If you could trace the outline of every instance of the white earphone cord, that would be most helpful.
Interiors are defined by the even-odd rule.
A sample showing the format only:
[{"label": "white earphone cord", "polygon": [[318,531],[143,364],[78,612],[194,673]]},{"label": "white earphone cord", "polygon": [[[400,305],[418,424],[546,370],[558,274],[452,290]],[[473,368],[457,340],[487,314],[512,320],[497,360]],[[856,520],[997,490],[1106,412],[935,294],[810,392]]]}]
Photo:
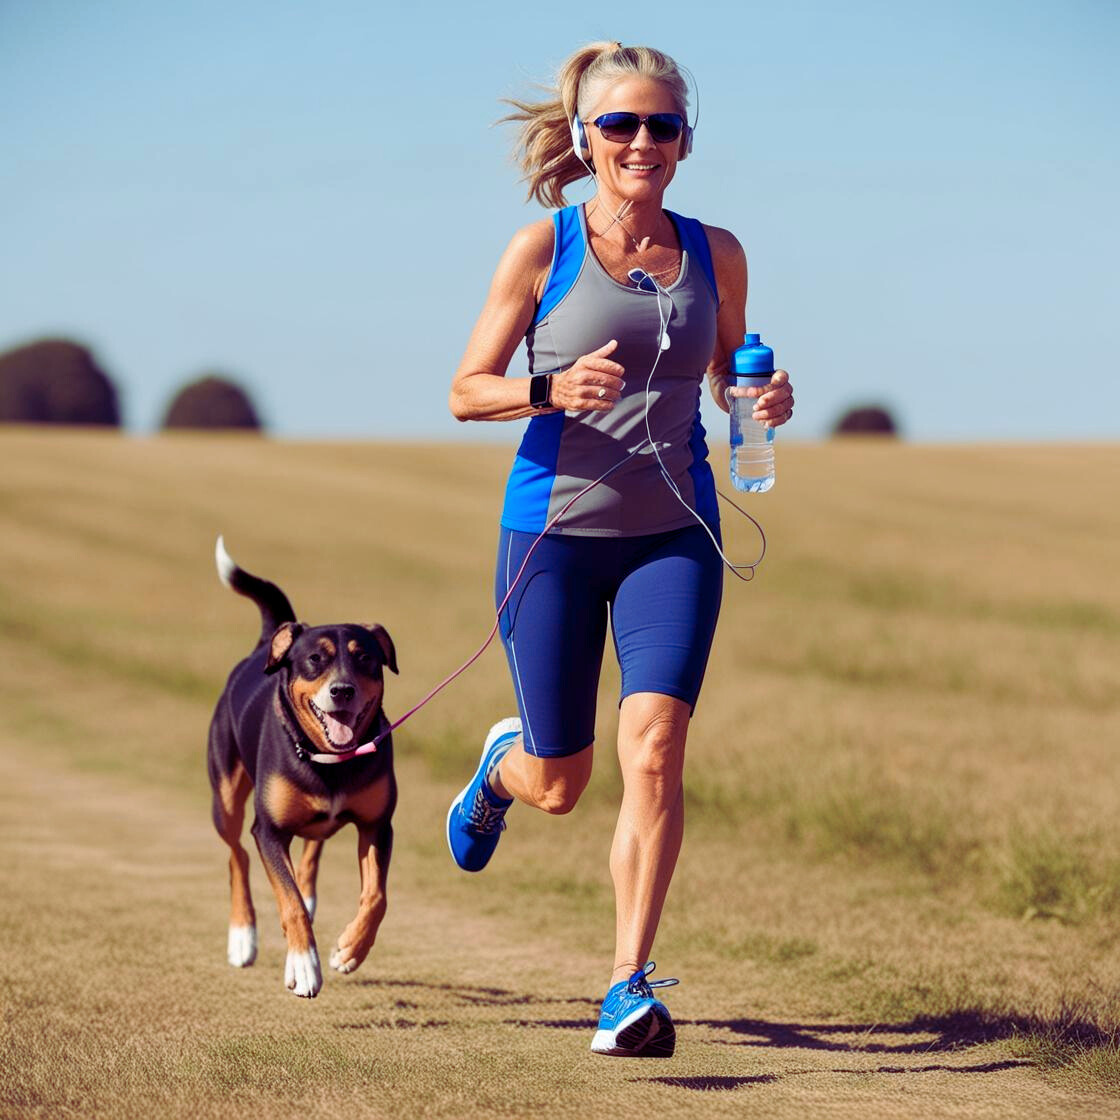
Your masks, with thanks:
[{"label": "white earphone cord", "polygon": [[[760,523],[717,488],[717,494],[751,522],[758,531],[761,541],[759,557],[751,564],[737,564],[728,559],[708,524],[700,516],[686,501],[662,460],[658,443],[654,440],[650,426],[650,396],[653,376],[661,356],[668,347],[663,344],[668,338],[667,329],[669,316],[664,315],[661,303],[662,293],[670,302],[670,317],[673,306],[671,293],[660,286],[654,276],[642,269],[644,277],[654,285],[658,310],[660,343],[646,382],[644,419],[647,439],[655,454],[661,475],[670,490],[707,533],[727,569],[740,580],[747,582],[753,579],[757,568],[763,560],[766,552],[766,535]],[[742,575],[745,570],[750,575]]]},{"label": "white earphone cord", "polygon": [[[658,349],[646,380],[644,419],[646,438],[629,452],[625,457],[583,488],[576,497],[581,497],[593,489],[647,446],[651,447],[656,458],[662,479],[676,498],[706,532],[726,568],[740,581],[749,582],[764,559],[767,545],[765,531],[756,519],[717,487],[715,493],[755,526],[761,542],[758,558],[750,563],[736,563],[728,558],[710,527],[683,496],[664,463],[658,443],[653,436],[650,423],[652,380],[668,339],[667,327],[673,306],[672,294],[658,283],[655,277],[644,269],[640,269],[642,276],[654,286],[659,320],[658,331]],[[572,499],[549,523],[541,535],[548,532],[577,499]],[[552,322],[546,318],[545,322],[550,334],[554,353],[559,355]],[[668,300],[671,312],[667,316],[661,303],[662,295]],[[682,248],[682,269],[684,266],[684,253]]]}]

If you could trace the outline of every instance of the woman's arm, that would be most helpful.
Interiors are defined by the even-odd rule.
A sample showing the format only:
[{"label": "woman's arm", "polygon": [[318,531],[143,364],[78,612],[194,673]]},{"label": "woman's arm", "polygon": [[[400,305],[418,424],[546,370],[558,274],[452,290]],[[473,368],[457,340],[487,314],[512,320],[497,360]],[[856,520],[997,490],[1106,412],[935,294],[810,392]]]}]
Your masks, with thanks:
[{"label": "woman's arm", "polygon": [[453,415],[460,420],[511,420],[559,409],[608,411],[621,396],[623,367],[607,357],[617,346],[613,339],[589,355],[582,356],[569,370],[553,375],[551,395],[553,409],[535,409],[529,403],[530,377],[506,378],[508,366],[532,320],[547,281],[553,253],[553,225],[548,219],[521,229],[510,242],[497,267],[488,296],[452,382],[449,403]]},{"label": "woman's arm", "polygon": [[767,388],[738,388],[729,370],[731,353],[742,344],[746,327],[745,311],[748,285],[747,263],[742,246],[730,231],[714,227],[705,226],[713,261],[713,266],[720,295],[720,303],[717,315],[717,341],[707,372],[711,393],[716,402],[725,412],[729,410],[727,394],[757,398],[753,414],[754,418],[770,427],[776,427],[788,421],[792,415],[794,401],[787,371],[776,370]]}]

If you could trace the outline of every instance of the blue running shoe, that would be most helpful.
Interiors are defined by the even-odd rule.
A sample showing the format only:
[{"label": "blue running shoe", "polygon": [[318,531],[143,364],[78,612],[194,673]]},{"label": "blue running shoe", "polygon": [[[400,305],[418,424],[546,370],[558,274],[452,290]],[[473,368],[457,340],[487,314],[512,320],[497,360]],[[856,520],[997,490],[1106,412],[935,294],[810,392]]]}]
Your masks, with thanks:
[{"label": "blue running shoe", "polygon": [[675,1047],[675,1030],[668,1008],[654,997],[652,989],[676,985],[680,981],[670,978],[649,982],[646,977],[656,968],[650,961],[628,979],[617,983],[610,988],[603,1002],[598,1028],[591,1044],[591,1052],[611,1056],[642,1057],[672,1057]]},{"label": "blue running shoe", "polygon": [[504,817],[513,799],[498,798],[489,784],[489,775],[520,737],[522,730],[521,719],[509,718],[497,723],[491,728],[485,741],[478,767],[472,779],[452,803],[447,816],[447,840],[453,858],[461,869],[473,872],[482,870],[489,861],[506,826]]}]

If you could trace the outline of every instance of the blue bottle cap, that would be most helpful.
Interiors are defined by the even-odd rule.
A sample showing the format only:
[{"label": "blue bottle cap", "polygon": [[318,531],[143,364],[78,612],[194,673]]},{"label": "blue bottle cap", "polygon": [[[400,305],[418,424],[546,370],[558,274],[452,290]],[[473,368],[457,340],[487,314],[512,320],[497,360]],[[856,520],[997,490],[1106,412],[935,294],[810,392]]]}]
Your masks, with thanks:
[{"label": "blue bottle cap", "polygon": [[743,345],[734,351],[731,358],[731,372],[739,376],[750,377],[768,376],[774,373],[774,357],[772,349],[762,344],[758,333],[746,333]]}]

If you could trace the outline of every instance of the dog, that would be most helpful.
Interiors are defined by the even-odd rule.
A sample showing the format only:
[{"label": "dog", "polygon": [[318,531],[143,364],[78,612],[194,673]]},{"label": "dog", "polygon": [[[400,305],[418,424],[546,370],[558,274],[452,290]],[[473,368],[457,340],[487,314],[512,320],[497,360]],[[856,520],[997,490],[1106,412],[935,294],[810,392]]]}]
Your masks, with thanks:
[{"label": "dog", "polygon": [[[222,584],[257,603],[263,628],[257,646],[232,671],[217,704],[209,730],[208,771],[213,793],[213,822],[230,851],[231,906],[227,954],[232,967],[249,967],[257,956],[256,918],[249,886],[249,856],[241,841],[246,802],[254,795],[255,820],[251,830],[276,897],[287,946],[285,986],[297,996],[314,999],[322,987],[322,972],[313,929],[318,868],[323,842],[349,822],[357,826],[361,887],[357,915],[341,933],[330,958],[330,966],[344,975],[358,968],[371,950],[386,911],[386,882],[393,841],[391,821],[397,798],[390,734],[370,753],[355,753],[358,746],[390,729],[382,708],[384,667],[398,673],[394,644],[383,626],[346,624],[313,627],[297,621],[287,596],[276,585],[244,571],[231,559],[220,536],[216,546],[216,563]],[[289,846],[296,835],[305,840],[299,867],[293,867]]]}]

